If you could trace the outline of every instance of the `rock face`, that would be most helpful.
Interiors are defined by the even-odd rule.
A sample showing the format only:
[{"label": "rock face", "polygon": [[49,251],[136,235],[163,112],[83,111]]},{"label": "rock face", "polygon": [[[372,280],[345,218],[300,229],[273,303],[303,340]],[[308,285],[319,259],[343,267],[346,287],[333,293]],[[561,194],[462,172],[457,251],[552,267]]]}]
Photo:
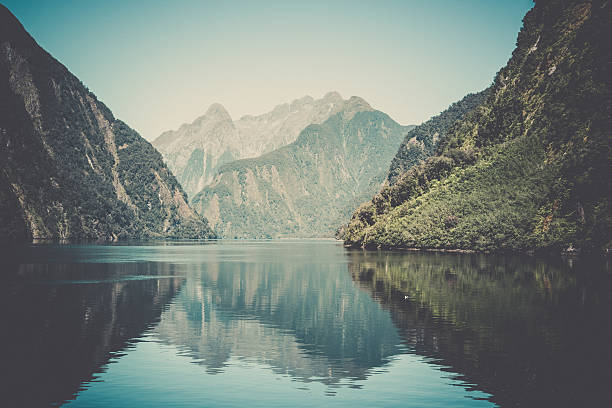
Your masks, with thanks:
[{"label": "rock face", "polygon": [[61,64],[41,48],[4,6],[0,6],[0,191],[0,240],[61,239],[107,239],[174,236],[203,238],[213,236],[206,221],[188,206],[184,192],[155,149],[126,124],[115,118],[107,107]]},{"label": "rock face", "polygon": [[178,130],[165,132],[152,143],[162,154],[168,166],[173,172],[191,199],[195,194],[212,181],[216,172],[222,165],[238,159],[253,158],[294,142],[305,127],[311,124],[320,124],[333,115],[345,109],[349,100],[343,100],[338,92],[330,92],[321,99],[316,100],[308,96],[277,106],[270,112],[257,116],[245,116],[234,122],[221,104],[213,104],[204,115],[196,119],[193,123],[182,125]]},{"label": "rock face", "polygon": [[256,158],[240,160],[221,166],[213,181],[192,199],[191,203],[197,211],[206,216],[219,234],[224,237],[264,238],[269,237],[332,237],[339,222],[355,208],[355,204],[362,201],[378,189],[385,178],[390,161],[410,127],[401,126],[384,113],[374,110],[361,98],[353,97],[343,103],[343,109],[321,124],[310,125],[304,129],[293,143]]},{"label": "rock face", "polygon": [[371,202],[360,207],[340,234],[349,245],[359,246],[442,248],[488,250],[559,250],[573,248],[600,250],[612,246],[612,136],[612,95],[611,91],[612,49],[609,45],[609,30],[612,25],[612,7],[605,1],[537,0],[534,8],[527,13],[512,56],[507,65],[499,71],[485,101],[450,127],[437,147],[436,155],[402,173],[391,186],[385,187]]}]

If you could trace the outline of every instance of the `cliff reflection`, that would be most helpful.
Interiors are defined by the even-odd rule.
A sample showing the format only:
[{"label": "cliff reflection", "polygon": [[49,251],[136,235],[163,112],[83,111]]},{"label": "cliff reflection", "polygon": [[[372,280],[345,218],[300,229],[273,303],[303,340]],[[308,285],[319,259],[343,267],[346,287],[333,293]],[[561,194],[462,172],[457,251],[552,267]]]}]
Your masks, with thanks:
[{"label": "cliff reflection", "polygon": [[397,326],[406,345],[415,352],[429,357],[450,371],[457,373],[475,388],[492,394],[492,400],[502,406],[611,406],[612,398],[608,390],[601,386],[612,374],[612,326],[609,312],[612,308],[612,279],[606,265],[554,263],[525,257],[413,253],[406,254],[396,253],[350,251],[349,269],[352,279],[390,312],[393,322]]},{"label": "cliff reflection", "polygon": [[31,407],[56,405],[75,396],[84,382],[94,379],[112,357],[116,357],[147,329],[157,322],[164,307],[180,289],[182,278],[172,277],[173,267],[157,263],[98,264],[92,263],[60,264],[12,264],[2,271],[0,290],[0,321],[2,325],[0,344],[3,353],[1,369],[2,382],[0,388],[3,405],[13,407]]},{"label": "cliff reflection", "polygon": [[352,380],[365,379],[373,368],[384,366],[392,356],[401,352],[400,339],[387,311],[384,310],[365,293],[356,289],[346,271],[346,264],[343,252],[332,246],[311,248],[307,246],[301,251],[311,250],[313,254],[306,254],[307,262],[297,261],[290,252],[273,259],[254,259],[229,262],[220,257],[207,263],[193,267],[182,291],[164,313],[156,330],[157,334],[163,341],[177,345],[212,374],[222,372],[232,359],[251,362],[270,367],[276,373],[289,375],[300,382],[318,381],[333,386],[343,384],[357,388]]}]

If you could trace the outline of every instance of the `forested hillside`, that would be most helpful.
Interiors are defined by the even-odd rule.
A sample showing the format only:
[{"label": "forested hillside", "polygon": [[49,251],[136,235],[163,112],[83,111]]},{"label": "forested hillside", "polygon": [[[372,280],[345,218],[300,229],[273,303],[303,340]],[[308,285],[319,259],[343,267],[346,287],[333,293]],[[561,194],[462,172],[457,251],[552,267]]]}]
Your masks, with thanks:
[{"label": "forested hillside", "polygon": [[213,235],[205,220],[188,206],[185,194],[154,148],[124,123],[116,119],[107,107],[61,64],[41,48],[7,9],[0,6],[0,240],[63,239],[91,239],[114,240],[121,238],[162,237],[209,237]]},{"label": "forested hillside", "polygon": [[453,125],[442,138],[433,157],[403,172],[392,187],[383,189],[371,202],[361,206],[340,234],[349,246],[367,246],[494,250],[574,249],[597,250],[610,247],[612,227],[611,203],[612,197],[612,106],[611,89],[612,49],[608,41],[612,24],[612,8],[607,1],[538,0],[525,17],[512,57],[496,76],[486,101]]},{"label": "forested hillside", "polygon": [[462,119],[471,111],[485,100],[489,90],[488,89],[474,94],[469,94],[459,101],[454,103],[444,111],[411,130],[406,136],[396,155],[392,161],[387,178],[389,185],[393,185],[404,172],[424,160],[433,155],[438,144],[448,130],[457,120]]}]

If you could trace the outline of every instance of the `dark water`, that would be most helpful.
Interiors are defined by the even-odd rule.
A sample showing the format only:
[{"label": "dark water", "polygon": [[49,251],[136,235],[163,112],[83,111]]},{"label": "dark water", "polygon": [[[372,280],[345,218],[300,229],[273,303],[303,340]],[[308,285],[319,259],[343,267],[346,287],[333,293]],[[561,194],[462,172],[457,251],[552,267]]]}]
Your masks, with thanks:
[{"label": "dark water", "polygon": [[1,361],[0,406],[159,407],[204,407],[395,406],[399,407],[546,406],[612,406],[612,275],[605,261],[550,260],[513,256],[348,251],[334,241],[274,241],[270,242],[165,243],[152,245],[87,246],[34,245],[4,253],[0,282],[0,339]]}]

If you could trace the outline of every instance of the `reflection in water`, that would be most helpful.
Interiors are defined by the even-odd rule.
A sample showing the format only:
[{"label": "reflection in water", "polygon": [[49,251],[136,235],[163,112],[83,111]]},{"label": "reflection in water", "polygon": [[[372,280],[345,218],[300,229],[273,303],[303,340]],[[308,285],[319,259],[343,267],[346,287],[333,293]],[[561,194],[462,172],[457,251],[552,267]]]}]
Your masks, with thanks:
[{"label": "reflection in water", "polygon": [[[13,264],[3,270],[0,285],[0,321],[2,325],[0,344],[2,354],[0,394],[2,399],[0,405],[8,407],[34,407],[54,405],[71,398],[80,390],[83,382],[92,379],[112,357],[116,357],[148,328],[158,320],[163,308],[180,288],[183,279],[171,276],[171,268],[152,263],[104,264],[91,263],[71,264]],[[145,280],[133,280],[135,276],[149,278]]]},{"label": "reflection in water", "polygon": [[[257,252],[247,260],[225,262],[221,253],[212,253],[205,264],[193,266],[182,291],[163,314],[155,333],[163,340],[182,347],[212,374],[222,372],[232,356],[270,366],[276,373],[289,375],[301,381],[317,381],[330,385],[338,385],[344,380],[366,379],[369,370],[387,364],[389,356],[401,353],[400,339],[388,313],[373,302],[368,294],[356,290],[347,272],[343,252],[333,245],[300,248],[300,260],[291,251],[278,251],[271,257]],[[348,385],[357,386],[348,380]]]},{"label": "reflection in water", "polygon": [[606,265],[591,265],[585,262],[557,263],[524,257],[416,253],[410,254],[351,251],[349,268],[352,278],[387,309],[409,348],[417,353],[428,356],[451,371],[459,373],[476,388],[492,394],[492,400],[502,406],[612,406],[612,398],[607,383],[612,376],[612,317],[612,278]]},{"label": "reflection in water", "polygon": [[212,244],[191,243],[130,246],[31,246],[0,273],[0,345],[2,353],[1,406],[50,406],[72,399],[75,406],[201,406],[203,400],[214,406],[346,406],[490,406],[491,402],[472,399],[483,397],[503,406],[612,406],[607,387],[612,374],[612,331],[608,311],[612,310],[612,278],[606,266],[545,261],[527,257],[350,251],[333,242],[223,242]]}]

